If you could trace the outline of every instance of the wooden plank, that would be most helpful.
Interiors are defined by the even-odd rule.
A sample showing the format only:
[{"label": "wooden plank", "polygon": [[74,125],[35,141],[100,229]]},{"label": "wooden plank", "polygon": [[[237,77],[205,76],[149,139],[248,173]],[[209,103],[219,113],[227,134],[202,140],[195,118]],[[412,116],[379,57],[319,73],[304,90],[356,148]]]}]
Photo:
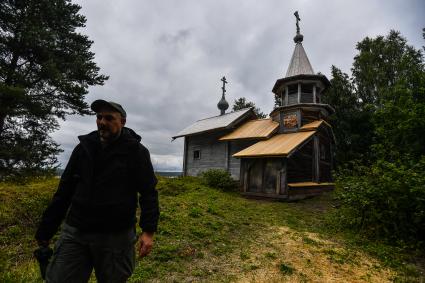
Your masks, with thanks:
[{"label": "wooden plank", "polygon": [[283,106],[284,104],[284,93],[283,90],[280,94],[280,105],[278,106]]},{"label": "wooden plank", "polygon": [[263,185],[263,192],[267,194],[279,194],[280,188],[280,182],[279,180],[280,176],[280,172],[282,168],[282,158],[266,158],[268,159],[264,159],[264,165],[263,170],[264,174]]},{"label": "wooden plank", "polygon": [[301,92],[301,103],[313,103],[314,99],[313,97],[313,93],[311,92]]},{"label": "wooden plank", "polygon": [[297,130],[299,129],[301,125],[301,121],[302,117],[301,115],[301,111],[300,110],[296,112],[297,116]]},{"label": "wooden plank", "polygon": [[289,101],[288,103],[288,97],[289,91],[288,90],[288,86],[285,86],[285,104],[283,105],[288,105]]},{"label": "wooden plank", "polygon": [[187,157],[188,153],[187,150],[188,138],[190,137],[184,137],[184,147],[183,164],[183,176],[187,176]]},{"label": "wooden plank", "polygon": [[336,183],[328,182],[321,183],[313,182],[298,182],[296,183],[288,183],[288,187],[293,188],[297,188],[314,187],[330,186],[334,186],[335,184]]},{"label": "wooden plank", "polygon": [[285,195],[275,194],[268,194],[249,192],[243,192],[242,195],[249,198],[266,199],[284,200],[288,199],[289,198]]},{"label": "wooden plank", "polygon": [[279,180],[276,193],[282,195],[286,195],[286,158],[283,158],[282,161],[282,168],[279,172],[278,178]]},{"label": "wooden plank", "polygon": [[297,104],[297,100],[298,96],[297,93],[289,93],[288,96],[288,105],[293,105]]},{"label": "wooden plank", "polygon": [[245,160],[240,160],[241,164],[240,165],[240,173],[239,188],[242,193],[245,189],[245,181],[246,183],[245,176]]},{"label": "wooden plank", "polygon": [[244,192],[247,192],[248,191],[249,179],[248,181],[249,174],[248,176],[249,169],[248,164],[245,164],[244,169],[245,167],[244,174]]},{"label": "wooden plank", "polygon": [[287,195],[287,188],[288,190],[287,183],[287,160],[286,158],[282,160],[283,164],[283,165],[282,169],[280,173],[281,176],[280,181],[280,190],[279,194],[283,195]]},{"label": "wooden plank", "polygon": [[319,182],[320,178],[319,161],[319,141],[317,136],[314,136],[313,139],[314,144],[313,155],[313,179],[315,182]]},{"label": "wooden plank", "polygon": [[299,188],[295,189],[293,188],[289,188],[288,196],[289,195],[304,195],[315,194],[319,194],[323,192],[332,191],[334,187],[330,186],[322,186],[324,187],[310,188],[305,188],[301,189]]},{"label": "wooden plank", "polygon": [[274,193],[279,194],[280,190],[281,178],[281,172],[279,171],[277,175],[276,182],[276,192]]},{"label": "wooden plank", "polygon": [[280,111],[279,114],[279,134],[283,134],[285,132],[284,121],[284,115],[283,111]]},{"label": "wooden plank", "polygon": [[297,102],[298,104],[301,103],[301,83],[298,83],[298,89]]},{"label": "wooden plank", "polygon": [[263,189],[264,177],[263,179],[264,173],[264,159],[255,159],[257,160],[252,160],[248,169],[248,180],[247,191],[249,192],[253,192],[262,193]]},{"label": "wooden plank", "polygon": [[226,171],[229,172],[229,142],[225,142],[225,148],[224,152],[225,158],[225,162],[224,166]]},{"label": "wooden plank", "polygon": [[313,140],[309,139],[301,148],[293,153],[290,157],[286,159],[287,165],[287,183],[306,181],[312,181],[312,164],[313,159],[312,155],[313,151]]}]

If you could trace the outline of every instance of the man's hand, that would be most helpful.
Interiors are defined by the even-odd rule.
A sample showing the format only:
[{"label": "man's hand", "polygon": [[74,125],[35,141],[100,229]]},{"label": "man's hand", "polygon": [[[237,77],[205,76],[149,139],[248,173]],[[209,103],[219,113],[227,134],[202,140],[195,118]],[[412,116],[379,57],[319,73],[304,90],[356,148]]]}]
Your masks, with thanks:
[{"label": "man's hand", "polygon": [[48,240],[37,240],[37,242],[38,246],[43,247],[48,247],[50,243],[50,241]]},{"label": "man's hand", "polygon": [[146,256],[151,252],[153,244],[153,237],[154,233],[152,232],[143,232],[139,237],[139,248],[138,246],[139,257],[144,257]]}]

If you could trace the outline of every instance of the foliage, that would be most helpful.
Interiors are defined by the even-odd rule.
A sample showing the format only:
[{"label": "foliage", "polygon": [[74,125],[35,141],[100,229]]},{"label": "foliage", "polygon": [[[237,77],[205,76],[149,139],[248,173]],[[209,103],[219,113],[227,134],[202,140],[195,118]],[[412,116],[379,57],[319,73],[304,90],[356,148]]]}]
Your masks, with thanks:
[{"label": "foliage", "polygon": [[84,35],[78,33],[77,29],[84,27],[86,19],[79,12],[80,6],[73,4],[68,0],[25,0],[21,1],[7,0],[0,2],[0,177],[35,173],[47,168],[52,168],[56,162],[56,156],[60,151],[59,146],[47,135],[58,128],[57,118],[65,119],[67,114],[88,114],[88,106],[84,99],[89,86],[102,84],[108,77],[98,74],[99,69],[94,62],[94,53],[90,52],[91,41]]},{"label": "foliage", "polygon": [[[20,184],[0,182],[0,282],[34,282],[37,277],[38,272],[38,267],[32,259],[32,253],[35,249],[35,243],[34,236],[39,218],[43,212],[51,198],[54,189],[57,185],[59,179],[49,178],[39,178],[25,184]],[[12,271],[18,265],[24,272],[18,273]]]},{"label": "foliage", "polygon": [[424,60],[422,52],[407,44],[406,40],[397,32],[391,31],[387,37],[378,36],[375,40],[367,38],[358,44],[357,48],[360,52],[355,58],[353,65],[353,80],[357,89],[357,94],[363,105],[374,111],[370,122],[374,125],[375,129],[374,133],[375,139],[371,146],[372,150],[376,152],[375,159],[382,160],[395,161],[402,156],[407,155],[415,159],[425,154],[425,136],[421,133],[425,127],[425,73]]},{"label": "foliage", "polygon": [[369,157],[369,148],[372,142],[373,136],[373,124],[370,122],[372,114],[368,107],[363,107],[357,96],[355,90],[355,86],[351,81],[349,76],[336,67],[332,65],[332,77],[331,82],[332,86],[328,92],[323,97],[323,102],[331,105],[335,108],[335,113],[329,117],[329,121],[332,125],[336,141],[336,161],[338,166],[349,162],[356,159],[367,160]]},{"label": "foliage", "polygon": [[282,96],[278,94],[274,94],[274,109],[275,109],[283,105]]},{"label": "foliage", "polygon": [[254,109],[254,111],[258,118],[266,118],[267,116],[265,113],[261,112],[260,108],[255,107],[255,104],[252,102],[247,101],[245,97],[242,97],[235,100],[233,106],[232,105],[232,110],[235,111],[240,110],[245,108],[249,108],[253,107]]},{"label": "foliage", "polygon": [[406,39],[401,36],[400,33],[392,30],[386,37],[378,36],[373,39],[367,37],[356,45],[359,54],[355,56],[352,70],[353,76],[353,81],[356,86],[356,91],[359,98],[363,104],[373,106],[375,110],[384,107],[385,102],[392,102],[396,103],[400,97],[400,93],[396,92],[401,88],[409,88],[414,97],[419,98],[424,90],[420,90],[423,77],[424,66],[422,52],[407,44]]},{"label": "foliage", "polygon": [[336,196],[340,202],[341,208],[336,214],[339,224],[351,227],[355,227],[360,231],[375,239],[388,239],[394,242],[404,241],[421,245],[425,240],[425,173],[425,156],[417,163],[411,163],[400,161],[394,163],[381,160],[369,167],[359,165],[355,171],[340,171],[336,181],[344,186],[337,189]]},{"label": "foliage", "polygon": [[341,206],[339,213],[341,223],[375,237],[396,241],[403,241],[415,244],[419,241],[423,242],[425,185],[425,136],[422,131],[425,127],[425,66],[422,52],[407,44],[406,40],[397,32],[391,31],[386,37],[366,38],[356,45],[359,53],[355,56],[352,71],[352,78],[333,67],[332,87],[326,101],[335,107],[336,112],[331,118],[337,140],[337,158],[339,169],[337,181],[340,187],[338,194]]},{"label": "foliage", "polygon": [[213,188],[217,188],[226,191],[231,191],[236,189],[237,185],[235,181],[231,177],[230,173],[224,170],[220,169],[209,169],[200,175],[205,184]]},{"label": "foliage", "polygon": [[379,36],[375,39],[367,38],[357,44],[359,54],[355,56],[352,71],[353,75],[351,78],[333,65],[332,70],[331,89],[324,97],[324,101],[335,107],[336,113],[330,117],[330,121],[333,126],[337,142],[337,161],[340,165],[353,160],[361,160],[363,164],[382,158],[406,153],[416,157],[425,154],[425,148],[424,135],[420,134],[425,124],[423,117],[425,104],[425,84],[424,63],[421,51],[409,46],[404,38],[397,32],[391,31],[387,37]]}]

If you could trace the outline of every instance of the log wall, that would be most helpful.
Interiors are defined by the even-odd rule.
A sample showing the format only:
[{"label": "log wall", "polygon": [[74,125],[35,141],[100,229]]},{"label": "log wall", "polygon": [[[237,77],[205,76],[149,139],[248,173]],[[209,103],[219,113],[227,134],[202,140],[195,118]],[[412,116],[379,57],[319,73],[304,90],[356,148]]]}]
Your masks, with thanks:
[{"label": "log wall", "polygon": [[233,179],[238,180],[240,179],[241,164],[241,160],[237,158],[233,158],[232,155],[252,145],[259,141],[245,141],[241,140],[243,141],[232,141],[228,142],[229,161],[228,170],[231,175]]},{"label": "log wall", "polygon": [[313,177],[313,140],[311,140],[300,149],[293,154],[287,161],[287,182],[290,183],[312,181]]},{"label": "log wall", "polygon": [[[220,131],[221,132],[207,133],[186,137],[187,143],[187,151],[184,155],[186,159],[184,163],[185,165],[185,175],[191,176],[195,176],[209,169],[220,169],[227,170],[228,168],[227,148],[228,144],[227,142],[219,142],[218,139],[228,132]],[[200,150],[200,159],[194,159],[194,150]]]},{"label": "log wall", "polygon": [[[234,180],[239,180],[240,176],[240,159],[232,157],[232,155],[249,146],[259,141],[219,141],[218,139],[226,134],[228,131],[220,131],[213,133],[207,133],[185,137],[184,169],[185,175],[191,176],[195,176],[209,169],[222,169],[228,171]],[[200,158],[198,159],[194,158],[194,150],[200,150]]]}]

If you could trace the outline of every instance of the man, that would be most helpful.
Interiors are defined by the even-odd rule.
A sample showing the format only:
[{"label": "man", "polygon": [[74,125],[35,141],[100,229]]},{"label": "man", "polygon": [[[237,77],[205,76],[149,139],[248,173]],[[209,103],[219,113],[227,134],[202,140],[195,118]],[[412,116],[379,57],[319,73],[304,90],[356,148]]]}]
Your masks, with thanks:
[{"label": "man", "polygon": [[73,151],[68,164],[61,178],[57,191],[43,215],[35,237],[41,247],[46,247],[64,218],[60,237],[56,243],[53,256],[47,268],[46,282],[87,282],[94,267],[97,282],[125,282],[132,273],[135,265],[134,245],[137,239],[134,228],[138,194],[141,209],[140,224],[142,232],[139,238],[138,252],[141,257],[148,255],[152,249],[154,232],[156,232],[159,213],[157,192],[155,188],[157,180],[154,174],[148,150],[140,142],[141,138],[131,129],[124,127],[126,120],[126,112],[119,104],[102,100],[95,100],[90,107],[97,115],[96,121],[98,130],[79,137],[80,142]]}]

